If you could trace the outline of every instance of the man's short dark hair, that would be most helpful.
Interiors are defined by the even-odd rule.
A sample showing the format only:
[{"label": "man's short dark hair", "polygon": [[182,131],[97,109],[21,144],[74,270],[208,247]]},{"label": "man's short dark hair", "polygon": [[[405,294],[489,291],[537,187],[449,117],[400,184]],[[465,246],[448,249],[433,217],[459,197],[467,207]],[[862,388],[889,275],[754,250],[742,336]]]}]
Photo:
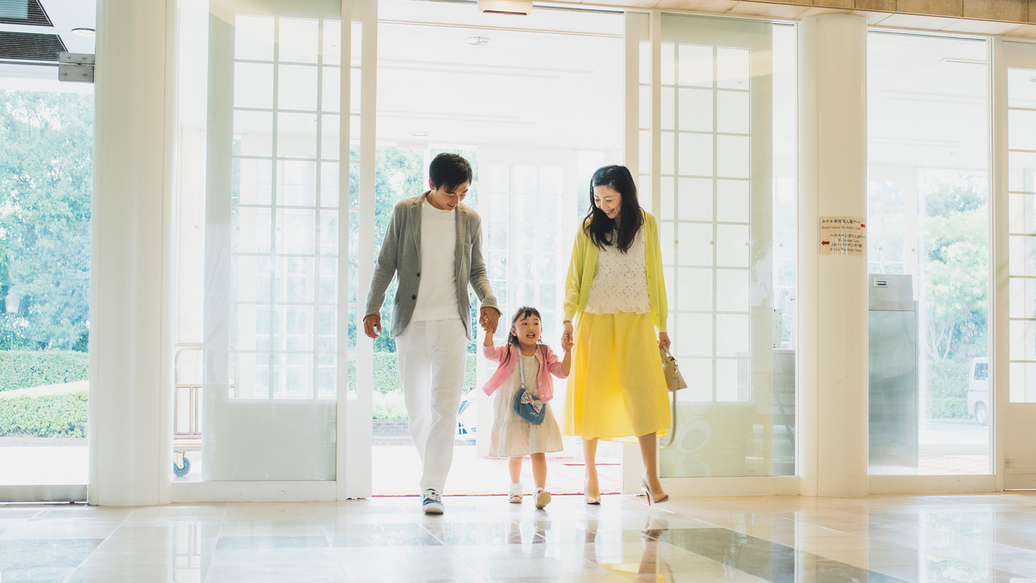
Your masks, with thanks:
[{"label": "man's short dark hair", "polygon": [[432,161],[429,168],[429,176],[436,190],[445,186],[445,191],[451,193],[462,184],[466,182],[471,183],[473,175],[471,167],[467,160],[457,154],[447,153],[439,153]]}]

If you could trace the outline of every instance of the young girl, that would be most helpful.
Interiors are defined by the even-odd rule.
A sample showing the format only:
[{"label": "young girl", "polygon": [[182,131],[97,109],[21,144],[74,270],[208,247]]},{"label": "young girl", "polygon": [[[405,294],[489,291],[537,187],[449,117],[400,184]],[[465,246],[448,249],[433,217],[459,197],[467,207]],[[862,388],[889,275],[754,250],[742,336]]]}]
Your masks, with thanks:
[{"label": "young girl", "polygon": [[[495,413],[489,456],[494,457],[508,457],[511,482],[508,502],[521,504],[523,491],[520,479],[522,460],[525,455],[531,455],[535,485],[535,508],[542,509],[550,502],[551,496],[545,489],[546,472],[545,453],[561,451],[563,447],[559,427],[547,402],[552,398],[553,388],[551,374],[559,378],[567,378],[571,365],[571,348],[566,346],[564,359],[561,363],[550,348],[539,343],[541,332],[540,313],[530,306],[518,309],[513,318],[506,346],[494,347],[491,332],[487,329],[484,342],[484,355],[489,359],[499,363],[495,372],[482,389],[490,396],[499,389],[494,406]],[[546,413],[541,424],[535,425],[515,413],[512,403],[522,386],[523,375],[525,389],[542,402]]]}]

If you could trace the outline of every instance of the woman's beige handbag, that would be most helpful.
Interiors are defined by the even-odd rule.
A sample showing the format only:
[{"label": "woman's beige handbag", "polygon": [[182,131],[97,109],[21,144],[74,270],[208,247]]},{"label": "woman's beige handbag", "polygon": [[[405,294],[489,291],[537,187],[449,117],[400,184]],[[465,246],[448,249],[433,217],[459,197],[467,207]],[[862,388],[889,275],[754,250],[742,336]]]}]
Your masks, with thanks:
[{"label": "woman's beige handbag", "polygon": [[660,346],[660,351],[663,368],[663,372],[667,383],[667,387],[671,395],[671,413],[672,417],[669,442],[663,447],[668,447],[673,444],[677,430],[677,416],[676,391],[688,387],[678,368],[678,365],[676,360],[665,346]]}]

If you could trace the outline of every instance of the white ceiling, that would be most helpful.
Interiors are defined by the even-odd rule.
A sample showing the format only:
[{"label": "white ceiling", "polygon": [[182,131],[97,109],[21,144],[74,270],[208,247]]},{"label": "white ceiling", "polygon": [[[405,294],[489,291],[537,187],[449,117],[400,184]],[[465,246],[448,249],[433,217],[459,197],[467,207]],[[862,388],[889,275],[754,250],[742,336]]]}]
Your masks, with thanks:
[{"label": "white ceiling", "polygon": [[[380,140],[440,144],[510,144],[554,148],[614,149],[622,146],[623,102],[622,37],[624,18],[620,12],[537,9],[529,16],[483,15],[472,2],[379,1],[378,135]],[[871,34],[868,47],[869,159],[872,164],[985,169],[988,164],[988,50],[986,41],[901,34]],[[95,27],[95,1],[41,0],[55,27],[49,28],[0,24],[0,30],[59,33],[71,52],[94,52],[94,40],[71,34],[72,27]],[[33,88],[42,82],[55,87],[56,68],[0,64],[0,88]],[[489,44],[475,47],[464,42],[473,35],[490,38]],[[90,90],[85,85],[62,83],[61,90]],[[790,142],[777,150],[791,150]]]},{"label": "white ceiling", "polygon": [[[380,140],[440,143],[533,145],[545,148],[613,149],[622,147],[623,107],[623,16],[619,13],[577,13],[559,10],[537,10],[529,17],[480,14],[475,4],[415,2],[408,0],[383,0],[379,3],[378,56],[378,136]],[[472,46],[465,39],[478,35],[490,39],[487,45]],[[427,132],[427,137],[414,137],[413,132]]]},{"label": "white ceiling", "polygon": [[[96,16],[96,0],[38,0],[52,22],[54,27],[30,26],[0,23],[0,30],[5,31],[44,34],[56,34],[60,36],[69,52],[94,54],[95,50],[95,40],[72,33],[72,28],[95,28]],[[57,82],[57,67],[49,66],[32,66],[17,64],[0,64],[0,89],[42,90],[86,92],[93,90],[88,84]]]},{"label": "white ceiling", "polygon": [[869,34],[868,39],[868,119],[869,163],[940,168],[988,169],[989,97],[988,45],[987,41],[902,34]]}]

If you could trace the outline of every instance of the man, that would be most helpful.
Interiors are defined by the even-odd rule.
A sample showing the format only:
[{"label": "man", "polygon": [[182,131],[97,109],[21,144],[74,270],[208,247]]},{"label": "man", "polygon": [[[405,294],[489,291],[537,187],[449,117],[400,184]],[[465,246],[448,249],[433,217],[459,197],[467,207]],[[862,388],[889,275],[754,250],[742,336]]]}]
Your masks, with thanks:
[{"label": "man", "polygon": [[376,339],[382,330],[380,312],[388,285],[397,273],[399,277],[389,334],[396,339],[399,369],[409,421],[409,430],[423,465],[421,485],[423,511],[429,514],[440,514],[444,511],[441,496],[452,460],[457,416],[464,378],[466,348],[473,335],[467,287],[469,282],[481,302],[480,325],[495,332],[500,313],[489,285],[481,247],[480,216],[462,203],[472,180],[472,171],[468,162],[458,155],[442,153],[435,157],[429,168],[429,190],[417,197],[402,201],[395,206],[375,269],[368,295],[364,327],[366,335]]}]

